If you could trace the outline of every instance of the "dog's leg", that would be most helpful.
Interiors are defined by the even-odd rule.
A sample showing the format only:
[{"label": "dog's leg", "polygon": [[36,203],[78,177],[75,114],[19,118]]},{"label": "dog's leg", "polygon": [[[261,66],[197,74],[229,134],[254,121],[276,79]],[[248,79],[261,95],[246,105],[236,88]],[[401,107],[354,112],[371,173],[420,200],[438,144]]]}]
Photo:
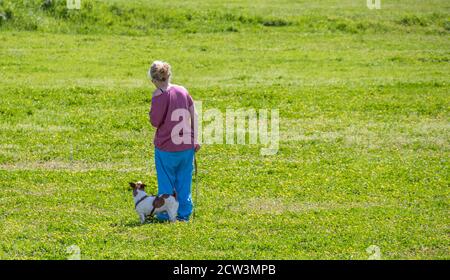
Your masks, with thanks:
[{"label": "dog's leg", "polygon": [[171,208],[173,209],[168,209],[167,213],[168,213],[170,223],[171,222],[176,222],[177,210],[178,209]]},{"label": "dog's leg", "polygon": [[144,224],[145,222],[145,215],[143,214],[139,214],[139,216],[141,224]]}]

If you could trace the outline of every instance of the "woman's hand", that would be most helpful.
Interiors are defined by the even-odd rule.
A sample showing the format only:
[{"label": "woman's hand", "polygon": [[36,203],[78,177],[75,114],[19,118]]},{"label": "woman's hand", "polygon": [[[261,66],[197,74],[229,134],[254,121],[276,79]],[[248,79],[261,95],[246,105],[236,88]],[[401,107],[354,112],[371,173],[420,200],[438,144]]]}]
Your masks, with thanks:
[{"label": "woman's hand", "polygon": [[194,144],[195,153],[196,152],[198,152],[199,151],[201,147],[200,144]]}]

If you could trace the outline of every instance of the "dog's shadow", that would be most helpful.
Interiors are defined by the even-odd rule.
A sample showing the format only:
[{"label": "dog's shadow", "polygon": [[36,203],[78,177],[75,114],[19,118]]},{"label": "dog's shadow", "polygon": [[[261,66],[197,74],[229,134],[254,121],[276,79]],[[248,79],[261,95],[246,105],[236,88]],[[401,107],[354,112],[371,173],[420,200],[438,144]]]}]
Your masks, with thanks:
[{"label": "dog's shadow", "polygon": [[142,224],[139,220],[129,221],[131,220],[123,221],[110,225],[113,227],[126,227],[131,228],[143,226],[149,224],[159,224],[170,223],[167,221],[162,221],[157,219],[153,217],[149,217],[151,218],[146,218],[145,222]]}]

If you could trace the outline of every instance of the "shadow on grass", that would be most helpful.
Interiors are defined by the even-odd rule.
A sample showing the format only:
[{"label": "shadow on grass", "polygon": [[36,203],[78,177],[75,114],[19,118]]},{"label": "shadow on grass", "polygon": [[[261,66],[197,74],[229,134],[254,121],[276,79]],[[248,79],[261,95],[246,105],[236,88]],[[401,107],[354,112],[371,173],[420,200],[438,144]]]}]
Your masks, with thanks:
[{"label": "shadow on grass", "polygon": [[141,224],[139,220],[135,220],[131,221],[130,220],[126,221],[121,221],[117,223],[113,223],[112,222],[111,227],[127,227],[131,228],[143,226],[149,224],[162,224],[166,223],[169,224],[169,222],[167,221],[161,221],[153,217],[149,217],[151,218],[147,218],[144,224]]}]

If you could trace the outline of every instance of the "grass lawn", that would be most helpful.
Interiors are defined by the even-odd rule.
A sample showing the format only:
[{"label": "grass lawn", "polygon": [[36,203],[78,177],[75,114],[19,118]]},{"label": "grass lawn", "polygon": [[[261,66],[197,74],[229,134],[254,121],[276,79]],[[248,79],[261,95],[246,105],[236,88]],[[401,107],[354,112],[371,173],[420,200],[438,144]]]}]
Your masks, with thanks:
[{"label": "grass lawn", "polygon": [[[68,11],[62,1],[53,1],[50,6],[41,5],[44,1],[4,1],[0,5],[0,259],[66,259],[70,245],[79,246],[82,259],[368,259],[372,253],[366,251],[371,244],[380,247],[381,259],[449,259],[450,106],[450,3],[445,0],[423,1],[383,1],[381,10],[368,10],[365,0],[277,1],[202,1],[198,4],[187,1],[83,1],[80,11]],[[261,145],[204,145],[198,154],[200,195],[196,205],[196,217],[192,223],[163,224],[157,223],[139,224],[128,181],[144,180],[154,194],[157,189],[152,144],[154,131],[147,119],[153,89],[146,77],[148,66],[155,59],[167,60],[173,66],[173,83],[185,85],[195,100],[203,102],[203,110],[233,108],[280,109],[280,149],[275,156],[260,156]]]}]

